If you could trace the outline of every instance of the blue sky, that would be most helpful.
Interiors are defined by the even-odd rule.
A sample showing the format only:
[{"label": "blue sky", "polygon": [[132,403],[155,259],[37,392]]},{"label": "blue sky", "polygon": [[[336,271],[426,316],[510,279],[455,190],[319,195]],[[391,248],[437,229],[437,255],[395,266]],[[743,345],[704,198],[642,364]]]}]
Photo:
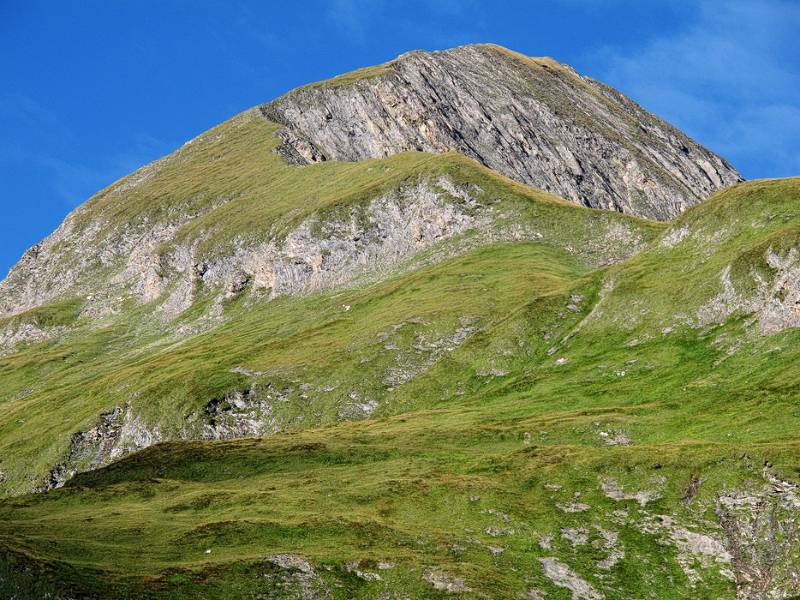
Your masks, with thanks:
[{"label": "blue sky", "polygon": [[515,1],[427,0],[339,0],[291,2],[104,0],[58,1],[0,0],[0,277],[18,259],[23,250],[52,231],[70,211],[98,190],[138,167],[173,150],[189,138],[244,109],[270,99],[295,86],[366,65],[383,62],[411,49],[442,49],[467,43],[494,42],[533,56],[549,55],[614,86],[733,162],[747,178],[800,175],[800,2],[784,0],[670,0],[656,1],[589,0]]}]

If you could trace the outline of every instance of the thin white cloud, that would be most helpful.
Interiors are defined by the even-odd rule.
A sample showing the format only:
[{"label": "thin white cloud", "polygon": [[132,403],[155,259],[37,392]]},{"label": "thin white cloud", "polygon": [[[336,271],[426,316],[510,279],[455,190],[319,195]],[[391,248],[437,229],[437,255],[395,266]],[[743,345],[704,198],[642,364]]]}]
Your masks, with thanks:
[{"label": "thin white cloud", "polygon": [[620,88],[651,110],[677,125],[733,162],[750,165],[749,177],[797,175],[800,162],[800,126],[796,117],[800,112],[800,74],[796,70],[799,59],[796,40],[800,27],[800,4],[777,0],[724,2],[716,0],[705,0],[696,5],[696,16],[686,29],[651,41],[636,53],[624,54],[613,48],[606,48],[595,56],[601,78]]},{"label": "thin white cloud", "polygon": [[335,25],[342,30],[343,34],[362,42],[366,37],[370,24],[379,10],[383,8],[384,0],[332,0],[327,12],[327,17]]},{"label": "thin white cloud", "polygon": [[5,140],[0,137],[0,165],[14,169],[16,165],[35,165],[41,172],[41,176],[63,207],[73,208],[107,185],[166,153],[174,146],[147,134],[139,134],[117,151],[109,153],[102,158],[85,163],[71,156],[69,149],[73,148],[80,137],[54,113],[27,96],[19,94],[2,94],[0,98],[0,129],[12,121],[17,127],[24,124],[27,134],[24,140]]},{"label": "thin white cloud", "polygon": [[[479,15],[483,12],[483,5],[475,0],[422,0],[410,1],[403,4],[403,11],[397,11],[397,5],[383,0],[331,0],[326,16],[340,31],[352,41],[364,42],[376,31],[381,31],[389,21],[395,29],[423,32],[429,37],[437,38],[436,34],[440,28],[439,20],[463,16],[468,13]],[[447,39],[459,37],[457,32],[451,32]]]}]

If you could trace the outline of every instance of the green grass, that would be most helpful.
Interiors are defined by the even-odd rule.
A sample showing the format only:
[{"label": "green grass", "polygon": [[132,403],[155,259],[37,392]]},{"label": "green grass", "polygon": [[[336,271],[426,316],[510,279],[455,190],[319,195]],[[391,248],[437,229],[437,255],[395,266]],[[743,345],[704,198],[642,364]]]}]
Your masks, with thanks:
[{"label": "green grass", "polygon": [[80,315],[80,311],[84,303],[84,299],[78,298],[43,305],[4,319],[0,319],[0,327],[15,327],[26,324],[32,325],[42,329],[47,328],[72,325],[77,321]]},{"label": "green grass", "polygon": [[[661,499],[646,510],[676,514],[694,520],[713,517],[713,489],[756,477],[762,456],[796,455],[798,445],[773,443],[753,448],[753,461],[741,460],[741,448],[699,443],[640,445],[635,449],[601,449],[574,444],[524,444],[520,423],[451,408],[377,421],[342,425],[253,441],[168,444],[154,447],[101,471],[78,476],[68,487],[42,497],[30,496],[5,502],[0,538],[16,560],[33,562],[63,589],[70,584],[85,593],[160,593],[178,597],[212,597],[270,591],[267,582],[256,576],[243,577],[241,569],[266,570],[265,556],[286,552],[302,555],[343,584],[335,597],[372,597],[386,587],[431,597],[433,592],[418,585],[425,567],[434,565],[497,597],[513,597],[534,585],[559,597],[559,591],[537,572],[537,557],[560,555],[591,581],[595,562],[606,554],[588,546],[575,551],[558,535],[561,528],[595,524],[621,532],[628,562],[611,571],[602,585],[618,590],[618,597],[639,597],[655,583],[676,597],[732,595],[731,583],[711,577],[699,588],[692,589],[682,572],[664,556],[670,552],[634,525],[646,513],[634,501],[613,502],[597,491],[597,476],[613,475],[634,489],[647,486],[657,475],[669,477]],[[389,560],[398,566],[385,575],[395,580],[373,585],[343,574],[343,565],[356,559],[367,565]],[[705,484],[691,512],[679,502],[692,474],[704,474]],[[589,514],[562,514],[555,505],[570,500],[574,490],[592,507]],[[585,424],[586,417],[605,420],[609,413],[586,411],[584,415],[561,415],[566,423]],[[487,527],[514,528],[514,534],[497,537],[486,533]],[[526,426],[552,427],[552,417],[528,419]],[[631,520],[621,527],[612,512],[625,507]],[[541,549],[539,538],[554,535],[554,550]],[[504,547],[504,552],[495,558],[486,546]],[[562,484],[564,491],[550,492],[544,484]]]},{"label": "green grass", "polygon": [[[72,432],[90,427],[99,413],[129,399],[144,418],[168,431],[181,427],[187,414],[201,411],[207,402],[239,384],[243,376],[229,371],[235,367],[269,373],[261,382],[294,387],[292,401],[275,407],[275,414],[286,426],[301,416],[306,425],[331,422],[354,388],[379,400],[391,394],[383,383],[383,374],[395,364],[397,354],[416,359],[414,347],[417,333],[445,336],[459,327],[459,317],[465,316],[491,330],[495,322],[501,329],[507,316],[532,305],[542,311],[540,319],[554,318],[553,312],[565,304],[564,296],[586,271],[570,256],[542,245],[528,243],[490,247],[365,288],[297,298],[280,298],[267,304],[233,308],[240,313],[218,329],[178,342],[142,339],[118,326],[33,349],[3,359],[0,365],[6,401],[0,403],[1,445],[16,455],[15,468],[7,471],[8,483],[24,488],[33,473],[43,474],[55,461]],[[388,353],[378,336],[405,322],[397,337],[398,351]],[[298,396],[302,382],[314,387],[315,402],[303,402]],[[464,353],[464,368],[469,368],[480,349]],[[392,403],[409,403],[400,386]],[[57,398],[60,420],[53,420],[53,402]],[[31,391],[19,397],[13,397],[33,384]],[[335,382],[335,390],[319,392]]]},{"label": "green grass", "polygon": [[309,84],[298,89],[333,88],[350,85],[360,81],[384,75],[390,72],[392,60],[390,62],[378,65],[361,68],[355,70],[329,79]]},{"label": "green grass", "polygon": [[[64,338],[0,358],[0,455],[13,457],[14,466],[6,469],[5,494],[29,491],[65,456],[72,434],[93,427],[100,413],[129,402],[150,425],[158,425],[166,436],[176,436],[184,429],[186,418],[201,411],[209,401],[242,384],[242,376],[229,371],[236,367],[268,372],[267,383],[292,390],[292,401],[273,408],[277,427],[319,425],[335,419],[354,388],[386,405],[412,406],[423,377],[390,393],[382,382],[390,368],[426,368],[414,347],[419,334],[441,338],[454,334],[462,317],[474,320],[476,328],[498,320],[498,327],[536,327],[540,319],[553,320],[553,310],[567,305],[563,296],[591,266],[629,255],[634,249],[607,235],[620,230],[643,244],[659,235],[664,225],[597,210],[588,210],[501,177],[458,154],[409,153],[361,163],[325,163],[301,168],[286,166],[274,152],[276,126],[248,112],[212,130],[145,172],[150,174],[121,194],[115,185],[97,195],[76,213],[75,229],[101,225],[98,238],[131,228],[148,227],[187,212],[200,215],[179,228],[164,253],[181,244],[194,246],[198,257],[230,253],[230,247],[274,236],[312,217],[322,222],[403,186],[446,176],[455,183],[471,187],[479,203],[495,215],[495,227],[524,226],[535,231],[540,241],[477,251],[439,266],[426,266],[437,253],[457,252],[480,232],[443,242],[397,268],[394,280],[300,298],[280,298],[267,304],[241,298],[226,305],[226,324],[208,333],[177,340],[166,333],[152,305],[128,306],[119,316],[88,322]],[[191,325],[210,308],[212,297],[202,293],[177,324]],[[480,350],[447,361],[461,361],[461,368],[493,369]],[[72,301],[36,309],[36,313],[62,315],[80,306]],[[390,333],[397,325],[398,352],[386,352],[376,336]],[[305,384],[314,387],[314,403],[301,402],[299,387]],[[492,337],[482,332],[478,338],[493,344]],[[327,392],[333,370],[336,388]],[[85,268],[88,278],[99,272]]]},{"label": "green grass", "polygon": [[[754,288],[754,273],[772,274],[764,255],[797,246],[800,217],[800,179],[736,185],[666,226],[580,208],[508,181],[458,156],[411,153],[364,163],[285,167],[272,155],[274,126],[243,116],[191,145],[120,201],[109,188],[81,210],[82,224],[104,219],[110,225],[164,217],[192,208],[203,215],[180,228],[177,239],[197,241],[208,254],[261,232],[283,230],[312,215],[324,219],[407,183],[446,175],[456,182],[480,187],[479,201],[512,221],[538,227],[540,240],[488,244],[439,261],[416,256],[384,279],[310,295],[262,301],[248,294],[226,304],[223,324],[186,338],[171,336],[153,316],[154,304],[134,307],[96,328],[81,323],[65,337],[0,358],[0,470],[5,474],[0,505],[0,595],[31,598],[54,592],[93,597],[292,597],[302,584],[266,559],[284,552],[308,558],[334,598],[445,597],[422,578],[431,567],[463,580],[475,596],[515,598],[535,587],[552,598],[571,597],[544,576],[538,558],[556,556],[608,598],[664,597],[733,598],[735,586],[713,565],[693,564],[702,581],[692,584],[663,535],[640,526],[656,515],[671,515],[689,530],[720,536],[714,501],[723,489],[761,489],[765,460],[782,478],[799,479],[800,330],[760,337],[742,313],[700,329],[689,318],[721,290],[720,274],[729,264],[738,290]],[[176,441],[159,444],[105,467],[78,475],[62,490],[25,496],[66,454],[72,433],[94,426],[101,412],[129,402],[137,415],[169,439],[200,432],[205,406],[236,389],[283,396],[270,404],[277,435],[224,442]],[[657,490],[660,497],[643,507],[633,500],[613,501],[599,489],[602,477],[613,477],[628,490]],[[618,533],[626,557],[606,572],[596,566],[607,555],[595,525]],[[620,264],[602,265],[628,252],[610,235],[619,228],[636,232],[648,248]],[[79,306],[71,302],[41,309],[42,324],[69,324]],[[369,419],[341,422],[353,395],[378,403]],[[559,534],[567,527],[586,527],[591,543],[574,546]],[[195,323],[212,300],[202,295],[177,325]],[[625,431],[631,446],[607,447],[600,431]],[[382,579],[368,582],[346,569],[353,560]],[[670,249],[659,239],[685,227],[688,235]],[[682,501],[693,476],[703,480],[692,503]],[[591,509],[573,514],[558,508],[569,502],[585,502]],[[728,357],[725,341],[739,338],[740,348]],[[460,240],[449,240],[428,253],[455,248]],[[212,200],[233,191],[236,198],[217,206]],[[379,560],[395,563],[393,569],[377,570]],[[539,542],[552,535],[550,550]]]}]

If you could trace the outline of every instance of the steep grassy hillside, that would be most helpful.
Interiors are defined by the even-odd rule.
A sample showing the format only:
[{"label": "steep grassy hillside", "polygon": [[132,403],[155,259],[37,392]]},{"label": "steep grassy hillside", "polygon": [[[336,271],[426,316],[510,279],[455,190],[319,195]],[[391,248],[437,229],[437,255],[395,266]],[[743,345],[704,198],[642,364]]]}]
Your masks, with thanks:
[{"label": "steep grassy hillside", "polygon": [[[6,317],[0,324],[13,350],[0,357],[0,495],[18,494],[59,484],[75,471],[106,464],[111,459],[163,439],[241,437],[382,414],[424,401],[470,392],[471,369],[490,379],[500,369],[510,336],[559,335],[575,323],[588,303],[570,300],[570,294],[593,295],[596,268],[628,257],[662,233],[665,226],[605,211],[586,210],[493,173],[461,155],[410,153],[359,163],[325,163],[303,167],[287,166],[275,152],[275,126],[249,112],[202,136],[174,154],[101,192],[81,208],[4,282],[4,301],[30,309]],[[443,379],[428,374],[437,364],[451,374]],[[546,350],[542,341],[524,352],[537,357]]]},{"label": "steep grassy hillside", "polygon": [[[800,179],[753,182],[723,192],[664,227],[566,205],[485,174],[478,197],[504,203],[539,227],[541,238],[478,240],[475,229],[432,245],[376,281],[367,277],[330,290],[262,302],[251,290],[225,300],[219,326],[165,338],[148,303],[98,329],[77,329],[61,342],[38,344],[1,359],[0,447],[7,494],[26,491],[60,461],[78,470],[137,445],[114,433],[120,430],[169,440],[96,470],[76,475],[61,489],[0,502],[0,591],[19,597],[40,597],[48,592],[80,596],[395,598],[412,597],[585,598],[790,598],[800,587],[800,494],[794,481],[800,479],[800,284]],[[645,249],[622,263],[601,259],[634,229]],[[190,326],[214,299],[200,296],[172,327]],[[215,437],[274,432],[260,439],[180,442],[179,436]],[[84,431],[116,405],[120,413],[77,440],[70,432]],[[451,179],[487,173],[459,159]]]},{"label": "steep grassy hillside", "polygon": [[[82,313],[92,321],[128,310],[130,301],[149,302],[158,299],[170,317],[183,312],[196,300],[196,292],[240,290],[242,276],[258,290],[271,295],[330,287],[367,271],[388,267],[436,244],[476,228],[484,239],[537,239],[581,252],[587,261],[606,262],[628,256],[658,228],[642,220],[596,212],[574,211],[574,204],[514,182],[459,154],[400,153],[384,159],[354,163],[328,162],[300,167],[287,165],[276,152],[278,125],[266,121],[254,111],[248,111],[194,139],[170,155],[143,168],[102,191],[72,213],[52,236],[33,247],[0,285],[0,317],[8,317],[46,303],[83,299]],[[609,226],[618,240],[605,240]]]},{"label": "steep grassy hillside", "polygon": [[[478,367],[490,373],[495,367],[478,348],[497,342],[494,331],[509,335],[509,321],[527,329],[542,327],[564,332],[576,316],[558,317],[568,303],[570,290],[583,284],[584,267],[564,252],[541,245],[524,243],[489,247],[370,286],[297,298],[281,298],[268,303],[248,304],[243,299],[225,306],[227,321],[211,331],[175,341],[154,331],[128,331],[128,319],[98,331],[80,332],[60,343],[40,345],[0,360],[5,399],[0,406],[0,431],[6,492],[24,491],[37,483],[67,453],[72,433],[93,427],[100,413],[128,403],[147,427],[162,437],[202,437],[215,418],[210,412],[222,400],[239,392],[248,393],[248,408],[239,413],[229,405],[231,420],[253,418],[254,433],[321,425],[340,418],[360,418],[417,400],[407,386],[429,387],[428,398],[438,386],[470,383],[462,374]],[[447,382],[432,380],[427,371],[443,360],[451,373]],[[545,353],[542,346],[529,352]]]}]

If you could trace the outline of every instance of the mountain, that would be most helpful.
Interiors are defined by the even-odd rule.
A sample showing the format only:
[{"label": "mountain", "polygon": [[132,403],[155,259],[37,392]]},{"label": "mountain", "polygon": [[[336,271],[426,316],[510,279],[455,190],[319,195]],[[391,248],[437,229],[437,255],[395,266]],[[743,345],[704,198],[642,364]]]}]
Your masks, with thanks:
[{"label": "mountain", "polygon": [[[235,117],[102,191],[72,213],[58,230],[28,252],[0,285],[0,580],[0,595],[12,597],[520,598],[790,598],[800,587],[799,411],[800,385],[800,178],[743,182],[729,165],[609,88],[548,59],[528,59],[493,45],[404,55],[394,61],[300,89]],[[624,162],[637,164],[647,202],[632,204]],[[571,155],[585,174],[565,171]]]},{"label": "mountain", "polygon": [[261,108],[263,116],[285,126],[279,151],[293,163],[306,164],[326,160],[351,161],[379,158],[406,151],[459,152],[513,179],[589,207],[609,209],[658,220],[668,220],[722,188],[742,180],[738,173],[726,162],[612,88],[575,72],[572,68],[548,58],[530,58],[495,45],[477,45],[440,52],[411,52],[385,64],[294,90]]}]

